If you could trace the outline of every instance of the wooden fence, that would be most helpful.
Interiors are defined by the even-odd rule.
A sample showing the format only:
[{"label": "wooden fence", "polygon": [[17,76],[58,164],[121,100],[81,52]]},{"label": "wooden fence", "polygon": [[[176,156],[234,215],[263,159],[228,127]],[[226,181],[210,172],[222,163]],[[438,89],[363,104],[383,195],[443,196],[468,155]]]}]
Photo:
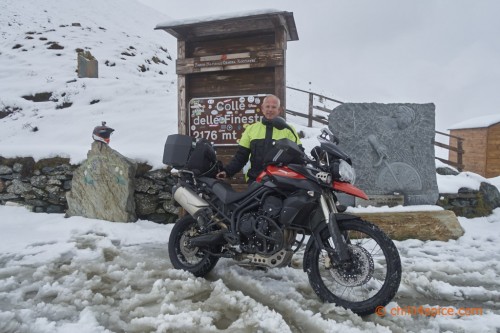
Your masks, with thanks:
[{"label": "wooden fence", "polygon": [[448,150],[449,151],[455,151],[457,155],[457,161],[452,161],[436,157],[435,158],[440,161],[454,167],[459,171],[463,171],[464,166],[463,161],[463,154],[464,152],[463,147],[463,143],[464,139],[460,137],[447,134],[442,132],[437,131],[434,133],[441,135],[446,136],[450,138],[455,138],[457,141],[457,146],[453,146],[439,142],[434,139],[434,145]]},{"label": "wooden fence", "polygon": [[337,100],[326,96],[307,91],[287,86],[287,90],[288,89],[301,92],[308,94],[309,103],[308,106],[308,111],[307,115],[302,112],[294,111],[295,110],[286,109],[286,113],[295,116],[306,118],[308,119],[308,127],[312,127],[312,122],[314,121],[318,122],[322,124],[328,124],[328,115],[324,117],[324,116],[313,115],[313,110],[315,109],[329,114],[332,110],[327,108],[323,106],[315,105],[314,101],[315,97],[319,100],[325,100],[333,102],[339,104],[343,104],[343,102]]},{"label": "wooden fence", "polygon": [[[308,127],[312,127],[313,121],[323,124],[328,125],[328,117],[332,110],[323,106],[315,104],[315,101],[328,101],[339,104],[343,104],[344,102],[319,94],[312,92],[292,87],[287,86],[287,89],[308,94],[308,113],[292,110],[287,108],[286,113],[291,115],[309,119],[308,120]],[[462,171],[464,166],[463,163],[463,143],[464,139],[460,137],[454,136],[437,131],[435,131],[436,135],[442,135],[457,139],[457,146],[453,146],[439,142],[434,139],[434,145],[457,153],[457,161],[452,161],[437,157],[434,158],[458,169],[456,170]],[[314,114],[314,110],[318,110],[329,114],[325,116]]]}]

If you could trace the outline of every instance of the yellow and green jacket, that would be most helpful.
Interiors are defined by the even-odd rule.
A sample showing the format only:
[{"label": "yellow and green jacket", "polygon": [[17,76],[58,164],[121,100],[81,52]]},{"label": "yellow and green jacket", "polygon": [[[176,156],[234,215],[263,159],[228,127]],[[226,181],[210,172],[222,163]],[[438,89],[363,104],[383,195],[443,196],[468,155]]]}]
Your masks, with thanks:
[{"label": "yellow and green jacket", "polygon": [[224,168],[228,176],[231,177],[242,169],[250,159],[250,167],[245,177],[248,182],[254,181],[263,170],[265,166],[264,163],[264,158],[269,151],[273,148],[273,141],[285,138],[287,138],[301,145],[300,139],[298,139],[298,135],[293,127],[294,134],[288,129],[279,130],[271,125],[273,124],[264,117],[262,121],[248,126],[245,130],[239,142],[239,147],[234,157]]}]

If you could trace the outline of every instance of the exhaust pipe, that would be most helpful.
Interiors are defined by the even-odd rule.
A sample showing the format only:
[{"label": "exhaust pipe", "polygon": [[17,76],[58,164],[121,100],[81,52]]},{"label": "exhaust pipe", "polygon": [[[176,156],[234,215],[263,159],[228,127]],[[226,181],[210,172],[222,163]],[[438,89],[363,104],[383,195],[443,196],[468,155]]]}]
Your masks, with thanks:
[{"label": "exhaust pipe", "polygon": [[219,232],[217,233],[204,235],[196,236],[192,238],[189,239],[189,245],[193,247],[202,247],[207,246],[220,245],[226,243],[223,232]]},{"label": "exhaust pipe", "polygon": [[198,217],[195,215],[204,209],[209,207],[209,204],[203,199],[190,189],[185,187],[180,186],[173,188],[173,197],[176,202],[186,210],[189,214],[195,218]]}]

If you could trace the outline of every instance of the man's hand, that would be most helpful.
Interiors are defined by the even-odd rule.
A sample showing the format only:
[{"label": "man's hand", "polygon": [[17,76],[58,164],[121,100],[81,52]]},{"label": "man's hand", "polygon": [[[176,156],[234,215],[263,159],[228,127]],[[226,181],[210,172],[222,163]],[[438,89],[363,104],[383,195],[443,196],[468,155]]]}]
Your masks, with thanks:
[{"label": "man's hand", "polygon": [[218,173],[217,172],[216,177],[218,179],[225,179],[227,177],[227,173],[224,171],[222,171]]}]

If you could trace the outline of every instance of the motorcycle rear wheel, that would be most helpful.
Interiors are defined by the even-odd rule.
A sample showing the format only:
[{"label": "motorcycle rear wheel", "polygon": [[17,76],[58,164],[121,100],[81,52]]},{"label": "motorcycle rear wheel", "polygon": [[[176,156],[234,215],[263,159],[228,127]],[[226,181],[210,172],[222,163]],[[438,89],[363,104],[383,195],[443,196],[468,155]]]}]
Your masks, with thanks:
[{"label": "motorcycle rear wheel", "polygon": [[[194,218],[188,215],[178,220],[172,229],[169,239],[168,247],[170,260],[174,268],[187,271],[198,277],[204,277],[214,268],[220,258],[209,254],[198,247],[193,247],[188,245],[188,239],[197,236],[200,234],[197,222]],[[220,246],[215,246],[208,249],[210,252],[215,253],[220,252]]]},{"label": "motorcycle rear wheel", "polygon": [[[325,250],[322,250],[311,236],[304,259],[304,264],[312,287],[320,299],[347,308],[360,315],[367,315],[375,312],[377,307],[387,305],[395,295],[399,287],[401,278],[401,264],[398,251],[391,239],[381,230],[373,224],[360,219],[339,221],[339,228],[348,245],[348,249],[351,254],[351,260],[347,263],[334,262]],[[326,248],[335,250],[327,226],[321,232],[321,240]]]}]

